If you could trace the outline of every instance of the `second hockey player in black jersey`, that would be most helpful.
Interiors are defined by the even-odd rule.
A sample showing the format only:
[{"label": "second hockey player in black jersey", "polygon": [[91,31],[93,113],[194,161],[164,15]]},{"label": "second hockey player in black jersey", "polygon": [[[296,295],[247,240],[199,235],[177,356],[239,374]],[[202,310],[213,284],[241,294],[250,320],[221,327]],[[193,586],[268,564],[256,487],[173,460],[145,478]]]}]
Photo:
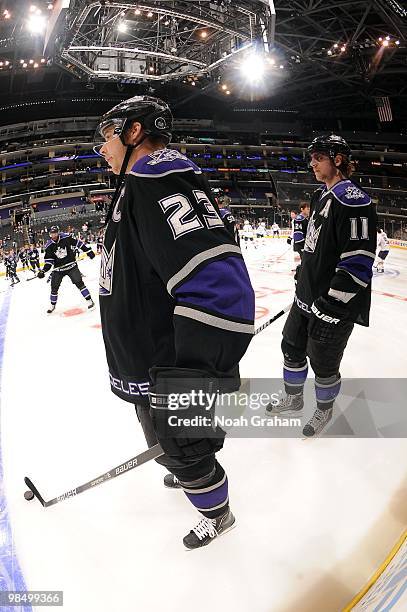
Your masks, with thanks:
[{"label": "second hockey player in black jersey", "polygon": [[376,247],[376,213],[369,196],[348,178],[351,174],[350,149],[346,142],[338,135],[316,137],[308,149],[311,156],[311,165],[317,180],[325,184],[312,195],[311,211],[293,305],[283,330],[282,350],[284,355],[284,376],[286,395],[277,406],[270,405],[267,410],[269,414],[288,412],[300,412],[303,407],[303,388],[308,372],[307,357],[314,372],[317,408],[312,418],[305,426],[303,432],[305,436],[312,436],[321,432],[332,418],[333,404],[340,390],[341,382],[339,368],[344,351],[355,323],[365,326],[369,326],[372,270]]},{"label": "second hockey player in black jersey", "polygon": [[310,209],[309,204],[304,202],[300,206],[300,212],[296,216],[293,221],[293,235],[292,239],[293,243],[293,248],[294,252],[299,254],[302,261],[302,256],[304,249],[307,230],[309,213]]},{"label": "second hockey player in black jersey", "polygon": [[[171,135],[172,117],[169,107],[161,100],[146,96],[136,96],[112,109],[102,119],[99,131],[105,141],[98,149],[120,180],[108,214],[101,264],[100,289],[101,318],[112,391],[121,398],[134,404],[149,447],[159,442],[166,454],[158,459],[177,479],[191,503],[204,515],[201,521],[184,539],[185,546],[191,549],[206,545],[233,526],[235,520],[229,508],[227,475],[214,454],[223,447],[224,432],[214,432],[210,426],[195,432],[187,425],[170,426],[170,415],[183,416],[181,397],[191,398],[195,392],[219,389],[223,392],[235,391],[240,385],[238,365],[248,346],[254,331],[254,294],[240,249],[222,221],[213,202],[209,184],[199,167],[177,151],[166,148]],[[206,400],[201,395],[197,407],[198,414],[210,416]],[[170,403],[175,401],[176,412],[170,411]]]},{"label": "second hockey player in black jersey", "polygon": [[40,270],[40,255],[38,250],[34,244],[31,244],[27,254],[28,254],[28,259],[30,266],[31,269],[35,274],[37,269]]},{"label": "second hockey player in black jersey", "polygon": [[93,259],[95,255],[92,250],[84,243],[80,240],[76,240],[69,234],[60,232],[58,226],[53,226],[50,230],[50,240],[45,246],[45,257],[43,269],[39,271],[37,277],[44,278],[45,274],[53,267],[51,282],[50,306],[47,312],[50,315],[55,309],[58,297],[58,291],[62,281],[65,276],[69,277],[73,284],[75,284],[85,299],[88,303],[88,309],[94,307],[94,303],[88,289],[83,282],[82,277],[76,262],[75,249],[78,248],[85,252],[89,258]]},{"label": "second hockey player in black jersey", "polygon": [[6,270],[6,277],[11,279],[11,287],[20,282],[20,280],[17,275],[17,266],[18,258],[13,249],[11,249],[9,254],[5,254],[3,262],[5,266]]}]

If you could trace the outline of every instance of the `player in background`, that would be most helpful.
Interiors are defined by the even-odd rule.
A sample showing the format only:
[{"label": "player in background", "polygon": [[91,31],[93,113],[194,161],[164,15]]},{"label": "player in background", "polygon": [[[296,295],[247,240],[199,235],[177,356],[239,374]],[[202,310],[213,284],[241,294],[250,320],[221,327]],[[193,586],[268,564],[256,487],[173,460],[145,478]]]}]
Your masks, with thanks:
[{"label": "player in background", "polygon": [[261,245],[265,245],[265,237],[267,232],[266,228],[266,224],[264,221],[260,221],[257,226],[256,231],[256,237],[258,241]]},{"label": "player in background", "polygon": [[87,254],[91,260],[95,257],[93,250],[80,240],[76,240],[69,234],[60,232],[58,225],[50,227],[50,239],[45,246],[45,251],[44,268],[37,273],[38,278],[44,278],[45,274],[53,267],[51,282],[50,306],[46,313],[51,314],[55,309],[58,297],[58,291],[64,277],[68,276],[73,284],[75,284],[82,295],[88,303],[88,309],[94,308],[94,303],[88,289],[83,282],[82,277],[76,262],[75,253],[75,249],[78,248]]},{"label": "player in background", "polygon": [[276,237],[276,235],[279,239],[280,235],[280,228],[279,226],[275,221],[272,226],[273,237]]},{"label": "player in background", "polygon": [[216,204],[219,209],[219,213],[227,229],[232,236],[238,246],[240,244],[239,235],[238,228],[237,230],[236,220],[231,211],[229,207],[230,203],[230,198],[226,196],[222,189],[218,188],[212,188],[211,192]]},{"label": "player in background", "polygon": [[103,232],[100,232],[97,237],[96,242],[97,254],[101,254],[103,249],[103,241],[104,239]]},{"label": "player in background", "polygon": [[247,218],[244,222],[242,230],[242,236],[244,240],[245,248],[246,250],[248,247],[249,243],[253,244],[256,249],[258,247],[257,246],[254,241],[254,232],[253,227]]},{"label": "player in background", "polygon": [[389,253],[390,247],[389,241],[386,233],[380,228],[377,228],[377,262],[374,266],[377,270],[378,273],[384,273],[384,261],[387,257]]},{"label": "player in background", "polygon": [[6,277],[11,280],[11,287],[20,282],[20,280],[17,275],[17,269],[18,257],[12,248],[9,253],[5,255],[3,262],[5,266],[6,270]]},{"label": "player in background", "polygon": [[27,253],[29,264],[32,271],[35,275],[37,269],[40,270],[40,265],[39,261],[40,259],[40,255],[38,250],[34,244],[30,244],[30,247]]},{"label": "player in background", "polygon": [[28,262],[28,250],[25,246],[20,249],[19,254],[18,256],[21,262],[22,266],[22,270],[23,272],[28,270],[29,269]]},{"label": "player in background", "polygon": [[297,253],[300,257],[301,261],[304,248],[305,243],[305,239],[307,231],[310,208],[309,203],[304,202],[300,204],[300,212],[298,213],[293,221],[293,247],[294,253]]},{"label": "player in background", "polygon": [[284,379],[286,394],[276,406],[270,404],[265,411],[269,415],[287,412],[299,413],[303,407],[303,389],[308,371],[307,356],[315,375],[315,387],[317,407],[311,420],[304,426],[303,435],[312,436],[320,433],[332,418],[334,400],[339,394],[341,383],[339,368],[348,340],[356,323],[365,326],[369,326],[372,269],[376,247],[376,213],[369,196],[349,179],[352,173],[351,151],[345,140],[338,135],[316,137],[308,148],[311,159],[311,166],[318,181],[324,184],[313,195],[311,202],[311,211],[301,266],[299,270],[294,301],[283,330],[282,350],[284,357]]},{"label": "player in background", "polygon": [[[294,259],[294,264],[297,268],[300,265],[301,261],[299,253],[294,250],[294,223],[297,216],[297,211],[293,210],[291,211],[290,212],[290,227],[291,229],[289,237],[287,239],[287,244],[291,246],[292,248],[293,255]],[[296,271],[295,267],[292,271]]]},{"label": "player in background", "polygon": [[[195,429],[180,422],[175,429],[169,422],[169,417],[186,414],[180,408],[180,393],[191,397],[194,390],[230,392],[239,388],[240,381],[238,365],[250,342],[254,329],[254,294],[241,252],[213,205],[209,184],[199,167],[177,151],[166,148],[172,133],[172,114],[167,104],[159,99],[147,96],[136,96],[119,104],[102,117],[98,131],[104,142],[95,148],[105,159],[119,179],[107,218],[100,274],[100,301],[102,328],[113,393],[136,406],[136,412],[150,447],[159,441],[165,453],[156,461],[165,466],[178,480],[189,500],[204,517],[184,538],[184,544],[189,550],[206,545],[233,527],[235,520],[229,506],[227,474],[214,455],[223,447],[224,431],[216,437],[211,426]],[[206,400],[201,397],[196,408],[198,415],[210,417]]]}]

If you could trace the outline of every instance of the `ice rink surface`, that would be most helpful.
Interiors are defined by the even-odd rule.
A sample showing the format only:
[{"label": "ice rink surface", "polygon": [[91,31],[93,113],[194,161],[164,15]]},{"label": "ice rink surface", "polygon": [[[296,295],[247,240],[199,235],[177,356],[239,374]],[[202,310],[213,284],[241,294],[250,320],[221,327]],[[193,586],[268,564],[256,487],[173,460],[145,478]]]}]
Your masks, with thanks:
[{"label": "ice rink surface", "polygon": [[[152,462],[97,488],[45,510],[37,501],[24,501],[24,475],[30,475],[47,500],[99,475],[144,450],[145,442],[133,409],[110,393],[98,309],[88,313],[84,300],[67,278],[62,283],[56,313],[46,316],[50,285],[43,280],[24,281],[31,275],[24,272],[21,283],[10,291],[6,280],[2,280],[0,299],[7,317],[1,381],[1,448],[7,509],[14,539],[13,544],[28,590],[64,590],[64,612],[191,612],[337,612],[348,602],[380,564],[407,524],[407,456],[405,439],[320,439],[305,442],[299,439],[227,439],[220,458],[229,475],[231,507],[237,518],[237,528],[202,550],[186,552],[181,539],[200,519],[181,491],[166,490],[162,484],[164,469]],[[407,252],[393,248],[386,262],[386,274],[374,277],[371,328],[355,327],[341,366],[342,377],[396,378],[406,376]],[[243,250],[257,296],[257,326],[264,322],[292,300],[294,286],[292,277],[293,259],[284,239],[268,240],[266,245]],[[254,338],[241,365],[242,377],[278,377],[283,374],[280,345],[284,316]],[[99,258],[79,263],[92,297],[97,298]]]}]

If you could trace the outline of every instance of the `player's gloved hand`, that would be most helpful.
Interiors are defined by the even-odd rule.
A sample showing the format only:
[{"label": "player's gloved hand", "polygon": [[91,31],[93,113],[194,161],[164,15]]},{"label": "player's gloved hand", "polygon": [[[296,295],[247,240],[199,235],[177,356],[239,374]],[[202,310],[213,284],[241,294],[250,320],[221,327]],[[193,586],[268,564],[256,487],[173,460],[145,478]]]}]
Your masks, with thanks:
[{"label": "player's gloved hand", "polygon": [[91,250],[87,252],[88,257],[91,259],[95,258],[95,253]]},{"label": "player's gloved hand", "polygon": [[345,304],[329,296],[321,296],[314,301],[311,307],[312,314],[308,328],[308,332],[310,337],[320,342],[329,342],[335,340],[340,335],[343,324],[348,318],[349,312]]},{"label": "player's gloved hand", "polygon": [[157,438],[167,456],[174,458],[180,458],[186,461],[195,461],[221,449],[224,442],[225,432],[213,424],[214,410],[215,406],[208,401],[208,394],[214,398],[217,390],[216,381],[206,371],[193,369],[154,367],[149,371],[152,382],[149,394],[151,418]]},{"label": "player's gloved hand", "polygon": [[37,274],[37,277],[41,279],[45,277],[45,274],[43,270],[39,270]]},{"label": "player's gloved hand", "polygon": [[289,237],[287,239],[287,244],[291,245],[292,241],[292,239],[293,238]]}]

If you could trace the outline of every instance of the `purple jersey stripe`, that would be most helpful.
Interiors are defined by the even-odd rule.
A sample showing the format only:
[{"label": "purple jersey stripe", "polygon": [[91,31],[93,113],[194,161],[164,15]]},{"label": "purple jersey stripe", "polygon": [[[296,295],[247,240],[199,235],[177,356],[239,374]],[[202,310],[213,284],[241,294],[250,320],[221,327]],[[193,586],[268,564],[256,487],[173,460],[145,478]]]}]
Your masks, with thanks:
[{"label": "purple jersey stripe", "polygon": [[224,259],[212,262],[198,272],[190,279],[178,287],[175,292],[175,298],[179,301],[207,309],[213,313],[250,321],[254,321],[255,305],[254,294],[246,268],[243,260],[237,257],[229,257]]},{"label": "purple jersey stripe", "polygon": [[368,284],[372,278],[372,267],[374,262],[373,258],[367,256],[361,255],[357,255],[355,256],[349,257],[339,262],[337,266],[339,269],[343,269],[351,274],[355,276],[360,280]]},{"label": "purple jersey stripe", "polygon": [[227,500],[228,496],[228,481],[226,477],[225,482],[221,485],[215,489],[207,493],[193,494],[188,492],[186,495],[193,505],[197,508],[208,510],[217,506],[223,503]]}]

